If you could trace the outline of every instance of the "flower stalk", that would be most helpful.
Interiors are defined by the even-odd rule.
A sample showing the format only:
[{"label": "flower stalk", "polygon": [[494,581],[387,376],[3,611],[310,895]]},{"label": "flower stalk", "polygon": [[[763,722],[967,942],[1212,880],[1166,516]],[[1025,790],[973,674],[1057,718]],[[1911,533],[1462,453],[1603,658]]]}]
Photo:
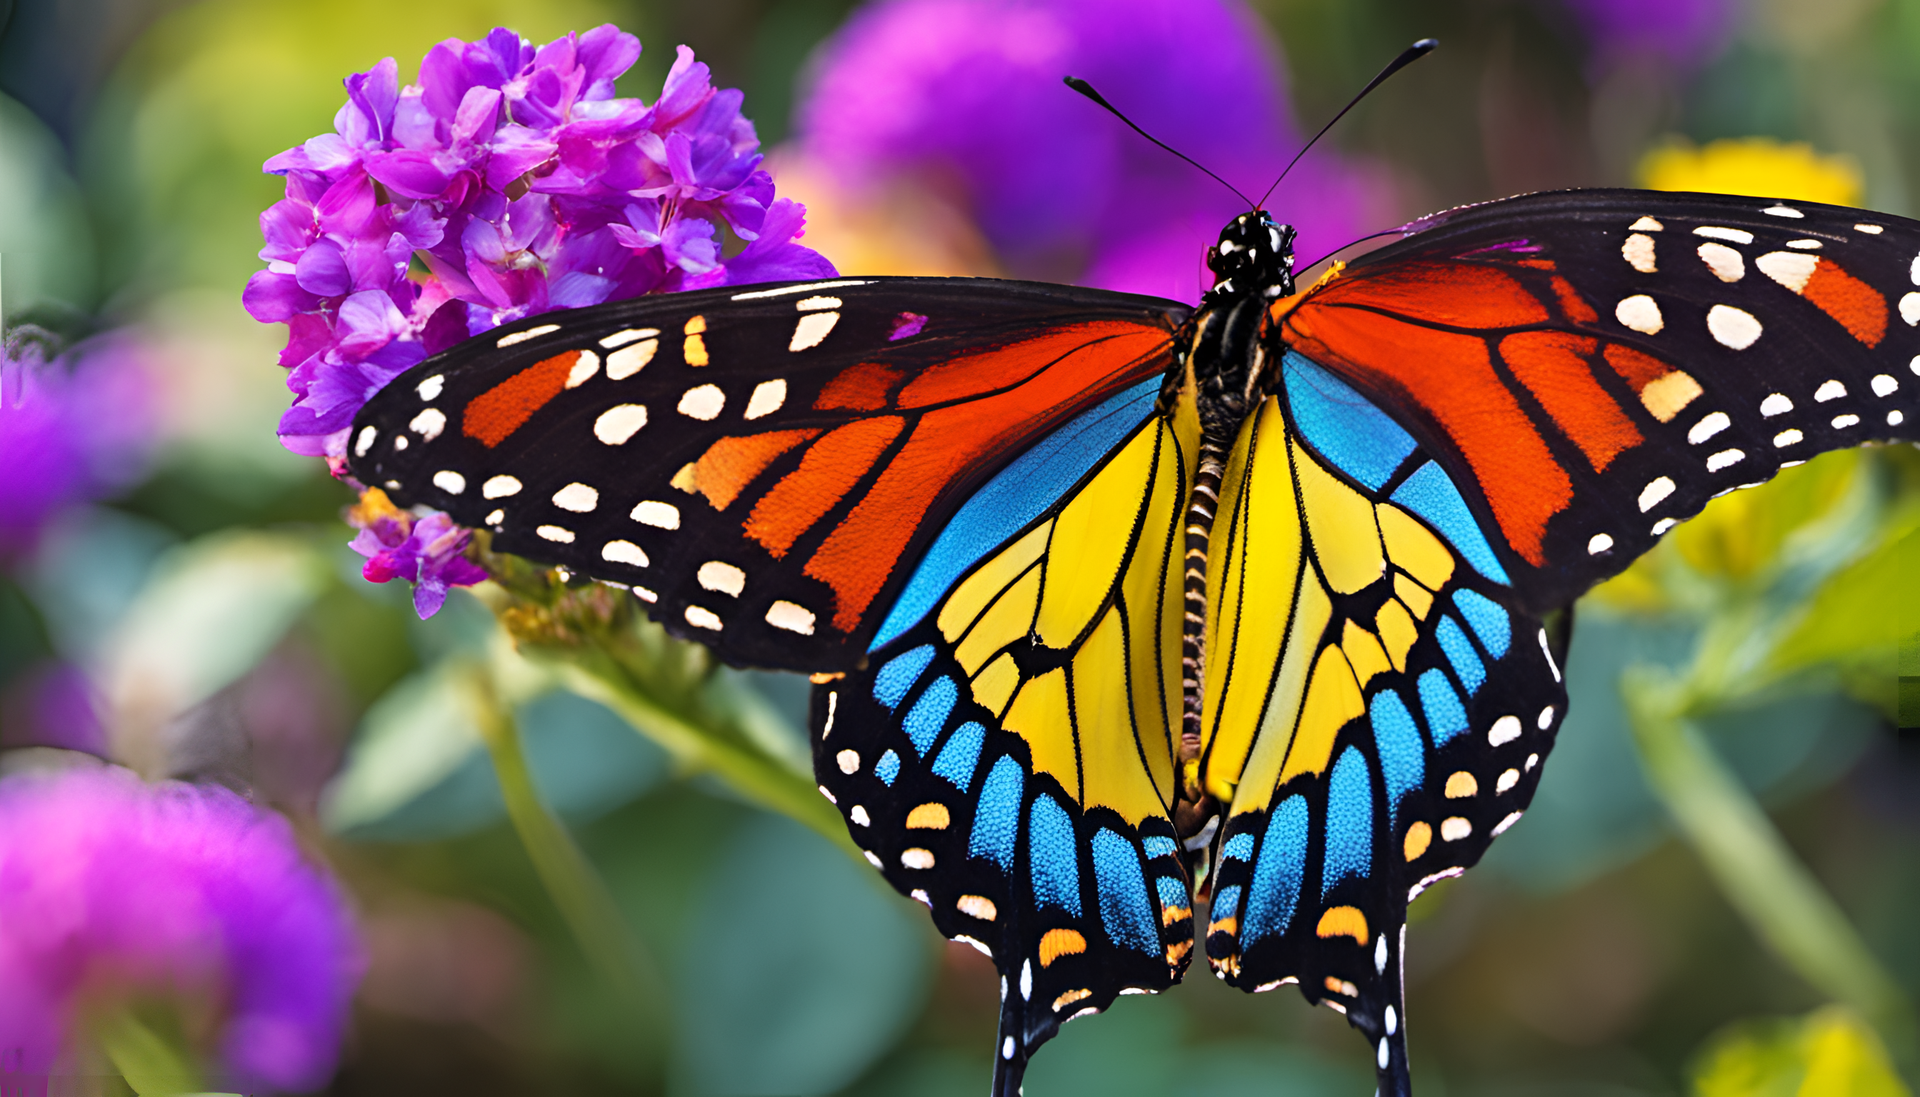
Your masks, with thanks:
[{"label": "flower stalk", "polygon": [[538,792],[521,745],[517,723],[495,689],[492,674],[476,663],[466,673],[467,692],[475,722],[491,758],[509,818],[547,892],[587,958],[616,991],[638,1022],[635,1029],[642,1039],[657,1040],[666,1022],[659,1005],[667,998],[663,981],[650,954],[632,933],[601,877]]}]

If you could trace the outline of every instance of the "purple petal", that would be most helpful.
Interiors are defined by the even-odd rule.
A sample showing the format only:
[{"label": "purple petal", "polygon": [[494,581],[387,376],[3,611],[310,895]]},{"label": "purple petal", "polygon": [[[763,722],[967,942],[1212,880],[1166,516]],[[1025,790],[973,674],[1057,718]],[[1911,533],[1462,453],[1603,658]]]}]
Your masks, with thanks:
[{"label": "purple petal", "polygon": [[250,316],[263,323],[284,322],[301,313],[318,307],[318,298],[299,287],[295,276],[260,270],[250,277],[242,296],[243,304]]},{"label": "purple petal", "polygon": [[593,28],[580,36],[578,44],[578,63],[585,69],[586,83],[580,94],[582,99],[603,100],[613,97],[615,81],[637,61],[642,51],[641,40],[609,23]]},{"label": "purple petal", "polygon": [[295,278],[302,290],[323,297],[345,295],[352,288],[353,280],[348,271],[344,251],[334,240],[323,238],[307,249],[296,264]]}]

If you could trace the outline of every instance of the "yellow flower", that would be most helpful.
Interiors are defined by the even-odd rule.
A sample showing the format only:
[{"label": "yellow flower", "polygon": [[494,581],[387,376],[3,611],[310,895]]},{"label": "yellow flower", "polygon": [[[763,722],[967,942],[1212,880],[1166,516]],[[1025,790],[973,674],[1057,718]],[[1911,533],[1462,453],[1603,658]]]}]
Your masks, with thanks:
[{"label": "yellow flower", "polygon": [[1640,162],[1638,175],[1641,185],[1650,189],[1749,195],[1850,206],[1861,204],[1864,186],[1859,166],[1849,157],[1821,155],[1805,142],[1786,143],[1763,137],[1718,139],[1701,148],[1679,138],[1647,153]]}]

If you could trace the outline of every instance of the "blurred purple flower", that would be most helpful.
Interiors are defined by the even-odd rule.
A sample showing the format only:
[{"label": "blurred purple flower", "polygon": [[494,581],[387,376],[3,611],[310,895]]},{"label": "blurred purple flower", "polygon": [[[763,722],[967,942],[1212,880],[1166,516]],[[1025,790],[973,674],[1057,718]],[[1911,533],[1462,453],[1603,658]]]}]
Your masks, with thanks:
[{"label": "blurred purple flower", "polygon": [[349,512],[349,521],[360,530],[350,547],[368,558],[362,574],[369,582],[384,583],[399,578],[414,583],[414,604],[419,618],[427,619],[440,610],[451,587],[472,585],[486,579],[485,571],[464,556],[471,531],[455,525],[447,514],[431,511],[421,518],[392,505],[381,490],[368,490],[360,504]]},{"label": "blurred purple flower", "polygon": [[45,661],[18,674],[0,697],[0,750],[24,747],[51,747],[84,752],[104,758],[108,755],[106,732],[100,718],[95,689],[87,676],[79,667],[59,661]]},{"label": "blurred purple flower", "polygon": [[45,1073],[85,1011],[113,1003],[113,996],[182,995],[222,1007],[221,1054],[232,1083],[243,1088],[312,1089],[324,1083],[332,1072],[351,994],[364,964],[345,900],[327,875],[304,860],[286,820],[253,807],[227,789],[173,784],[149,787],[126,771],[102,768],[0,780],[0,987],[0,1043],[23,1073]]},{"label": "blurred purple flower", "polygon": [[[1279,53],[1267,29],[1238,0],[885,0],[857,14],[817,55],[817,77],[796,118],[809,155],[853,183],[911,171],[937,186],[956,187],[1010,272],[1196,301],[1203,287],[1204,254],[1223,224],[1245,206],[1217,183],[1147,142],[1061,84],[1064,74],[1085,78],[1137,122],[1256,197],[1299,147],[1289,120]],[[1277,216],[1298,226],[1305,255],[1339,247],[1363,232],[1369,185],[1331,155],[1315,152],[1277,190]]]},{"label": "blurred purple flower", "polygon": [[48,362],[39,343],[19,333],[0,353],[0,470],[0,558],[30,549],[48,520],[66,506],[104,495],[130,482],[142,470],[153,436],[154,392],[137,344],[126,334],[110,334],[80,344]]},{"label": "blurred purple flower", "polygon": [[[455,341],[525,316],[643,294],[772,279],[830,276],[834,269],[818,254],[794,242],[803,229],[802,208],[775,195],[738,91],[713,89],[707,69],[683,46],[654,104],[613,96],[614,81],[639,58],[640,42],[610,24],[537,47],[502,27],[476,42],[448,39],[428,51],[416,86],[399,87],[392,58],[346,81],[348,100],[335,117],[335,130],[267,160],[265,170],[286,177],[285,197],[260,217],[267,268],[250,279],[243,300],[255,319],[290,325],[282,360],[297,398],[278,426],[284,444],[296,452],[328,456],[341,471],[347,426],[366,400],[399,373]],[[732,260],[721,257],[722,228],[751,245]],[[420,280],[408,275],[416,257],[430,274]]]},{"label": "blurred purple flower", "polygon": [[1593,46],[1597,61],[1607,65],[1633,55],[1656,55],[1678,66],[1690,68],[1711,59],[1728,42],[1737,12],[1731,0],[1562,0]]}]

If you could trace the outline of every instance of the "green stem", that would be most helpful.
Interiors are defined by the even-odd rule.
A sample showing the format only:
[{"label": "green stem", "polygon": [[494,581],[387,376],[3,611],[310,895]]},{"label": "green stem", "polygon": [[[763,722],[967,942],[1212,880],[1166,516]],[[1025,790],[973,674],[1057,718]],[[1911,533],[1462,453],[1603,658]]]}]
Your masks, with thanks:
[{"label": "green stem", "polygon": [[1758,803],[1706,743],[1695,726],[1683,714],[1687,709],[1686,692],[1657,670],[1633,666],[1622,677],[1622,688],[1643,767],[1654,790],[1723,893],[1762,941],[1806,982],[1831,999],[1854,1008],[1875,1027],[1906,1075],[1913,1077],[1918,1049],[1913,1007],[1867,947],[1838,905],[1795,855]]},{"label": "green stem", "polygon": [[91,1025],[92,1032],[99,1045],[138,1097],[173,1097],[201,1092],[203,1086],[192,1057],[172,1045],[124,1007],[104,1011]]},{"label": "green stem", "polygon": [[606,705],[667,750],[684,770],[711,771],[753,802],[798,820],[858,858],[840,814],[820,795],[812,780],[765,754],[725,741],[657,700],[622,671],[615,660],[584,651],[556,666],[569,689]]},{"label": "green stem", "polygon": [[507,813],[548,893],[585,954],[638,1016],[642,1038],[660,1044],[665,1022],[659,1006],[667,997],[659,972],[643,945],[635,938],[600,876],[562,823],[541,798],[521,747],[517,726],[484,671],[475,666],[468,675],[476,723],[487,746],[500,785]]}]

